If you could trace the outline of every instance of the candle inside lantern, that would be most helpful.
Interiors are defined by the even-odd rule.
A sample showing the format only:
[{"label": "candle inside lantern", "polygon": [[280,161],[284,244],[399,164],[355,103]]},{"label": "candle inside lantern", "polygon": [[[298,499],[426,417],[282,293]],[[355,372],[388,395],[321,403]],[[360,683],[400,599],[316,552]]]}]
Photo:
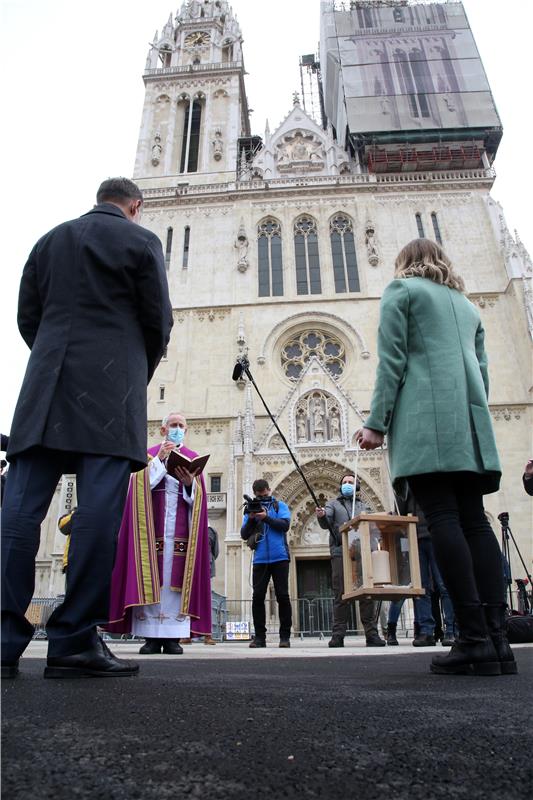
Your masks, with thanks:
[{"label": "candle inside lantern", "polygon": [[380,584],[391,583],[390,564],[390,560],[388,551],[379,549],[371,553],[373,576],[374,584]]}]

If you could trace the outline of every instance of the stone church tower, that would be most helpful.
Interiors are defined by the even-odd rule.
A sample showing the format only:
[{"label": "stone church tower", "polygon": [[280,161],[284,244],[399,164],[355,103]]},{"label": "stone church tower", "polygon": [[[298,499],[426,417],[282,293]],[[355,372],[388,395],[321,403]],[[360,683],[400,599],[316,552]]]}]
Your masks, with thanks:
[{"label": "stone church tower", "polygon": [[[486,331],[491,383],[491,408],[504,471],[501,492],[487,497],[487,509],[498,531],[497,513],[507,510],[525,561],[532,559],[531,505],[521,486],[521,469],[531,455],[533,298],[531,260],[519,239],[508,231],[502,210],[489,194],[495,177],[489,154],[480,151],[477,160],[449,166],[416,159],[404,170],[389,144],[385,160],[392,168],[372,168],[378,157],[337,137],[334,119],[319,124],[306,113],[297,94],[288,99],[287,115],[277,129],[254,137],[249,128],[240,28],[229,4],[223,0],[190,1],[154,37],[143,74],[146,90],[134,175],[145,196],[142,224],[154,231],[163,243],[175,322],[169,348],[149,387],[149,445],[158,442],[160,420],[171,411],[181,411],[189,422],[187,445],[201,453],[211,453],[206,471],[211,524],[218,530],[221,546],[213,588],[231,600],[250,599],[250,553],[240,540],[242,495],[257,477],[266,477],[276,496],[286,501],[292,511],[290,592],[292,598],[329,595],[328,536],[315,523],[314,504],[249,380],[231,381],[235,358],[247,354],[254,379],[320,500],[336,496],[340,477],[357,463],[363,498],[375,511],[393,508],[386,460],[381,450],[357,454],[353,437],[368,411],[377,362],[376,337],[381,293],[392,277],[394,258],[405,243],[421,234],[438,240],[465,279],[470,299],[478,305]],[[47,555],[43,537],[41,581],[36,594],[56,594],[60,544],[54,532],[59,507],[66,502],[67,480],[49,519]],[[380,109],[395,107],[382,99]]]}]

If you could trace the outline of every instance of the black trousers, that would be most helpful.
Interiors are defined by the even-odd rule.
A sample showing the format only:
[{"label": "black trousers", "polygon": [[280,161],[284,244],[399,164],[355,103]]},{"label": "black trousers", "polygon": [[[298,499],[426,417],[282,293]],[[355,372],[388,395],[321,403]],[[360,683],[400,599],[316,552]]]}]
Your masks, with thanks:
[{"label": "black trousers", "polygon": [[290,601],[288,588],[289,560],[265,564],[258,564],[253,566],[252,580],[253,584],[252,611],[256,639],[266,640],[266,627],[265,600],[267,588],[271,577],[273,581],[279,612],[280,627],[279,632],[280,639],[287,641],[290,637],[292,622],[292,609]]},{"label": "black trousers", "polygon": [[481,604],[502,605],[505,601],[502,554],[496,537],[485,514],[479,476],[474,473],[456,472],[452,473],[435,473],[408,477],[408,484],[427,519],[438,566],[456,612],[467,609],[479,608]]},{"label": "black trousers", "polygon": [[[342,596],[344,592],[344,583],[343,560],[342,556],[332,556],[331,560],[332,576],[332,586],[334,594],[333,611],[333,620],[332,635],[337,637],[344,638],[346,634],[348,622],[348,614],[351,601],[343,600]],[[378,633],[376,614],[376,604],[371,598],[364,598],[358,601],[361,621],[363,625],[364,631],[367,637]]]},{"label": "black trousers", "polygon": [[117,536],[124,508],[131,468],[130,459],[64,452],[36,446],[12,460],[8,474],[2,510],[2,562],[1,566],[2,614],[2,662],[13,663],[22,654],[32,637],[33,627],[24,616],[33,595],[35,583],[35,558],[40,544],[40,526],[46,515],[59,479],[63,473],[76,473],[78,504],[73,520],[64,601],[52,614],[46,626],[49,643],[48,656],[58,656],[74,654],[92,646],[96,635],[96,626],[108,621],[110,582],[115,557]]}]

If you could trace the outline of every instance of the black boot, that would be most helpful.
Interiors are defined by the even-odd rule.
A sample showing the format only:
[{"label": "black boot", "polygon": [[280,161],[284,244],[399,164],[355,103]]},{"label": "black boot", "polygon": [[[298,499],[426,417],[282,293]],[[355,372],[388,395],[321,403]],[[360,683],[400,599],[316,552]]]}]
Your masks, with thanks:
[{"label": "black boot", "polygon": [[386,642],[388,646],[397,646],[399,645],[398,641],[396,637],[397,623],[388,623],[387,626],[386,638]]},{"label": "black boot", "polygon": [[430,671],[436,674],[448,674],[497,675],[501,674],[500,662],[494,645],[488,633],[482,606],[480,605],[460,606],[454,607],[460,633],[459,637],[452,646],[449,654],[436,656],[432,660]]},{"label": "black boot", "polygon": [[163,651],[164,654],[174,655],[178,655],[183,654],[183,649],[179,642],[179,639],[175,640],[169,639],[162,639]]},{"label": "black boot", "polygon": [[145,638],[145,644],[140,648],[139,653],[142,654],[157,654],[161,653],[162,643],[163,645],[163,640],[158,638]]},{"label": "black boot", "polygon": [[518,674],[517,666],[514,655],[507,638],[505,627],[505,611],[506,607],[503,603],[502,605],[485,605],[484,608],[485,617],[490,637],[496,650],[500,664],[502,674]]},{"label": "black boot", "polygon": [[266,640],[258,637],[254,636],[249,645],[250,648],[266,648]]}]

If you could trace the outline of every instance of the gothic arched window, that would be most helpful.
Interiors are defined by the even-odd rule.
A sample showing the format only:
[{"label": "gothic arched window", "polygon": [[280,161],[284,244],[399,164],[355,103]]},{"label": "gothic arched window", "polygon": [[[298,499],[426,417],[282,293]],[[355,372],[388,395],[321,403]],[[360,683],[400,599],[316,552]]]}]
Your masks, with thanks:
[{"label": "gothic arched window", "polygon": [[297,380],[306,364],[312,356],[316,356],[333,375],[338,377],[343,373],[346,362],[345,348],[341,340],[334,335],[324,330],[313,329],[304,331],[292,336],[283,346],[281,352],[281,364],[286,376],[293,380]]},{"label": "gothic arched window", "polygon": [[181,155],[180,160],[180,173],[185,173],[196,172],[198,168],[202,105],[199,99],[195,99],[192,103],[188,103],[185,109],[184,118]]},{"label": "gothic arched window", "polygon": [[279,222],[272,218],[267,218],[258,225],[258,296],[283,296],[283,275],[281,229]]},{"label": "gothic arched window", "polygon": [[295,258],[296,272],[297,294],[321,294],[320,268],[318,246],[317,228],[315,220],[308,216],[302,216],[295,222],[294,229]]},{"label": "gothic arched window", "polygon": [[335,287],[336,293],[360,291],[352,222],[346,215],[338,214],[330,221],[330,236]]},{"label": "gothic arched window", "polygon": [[167,229],[166,245],[165,254],[165,266],[168,271],[170,264],[172,247],[173,233],[173,228],[169,226]]},{"label": "gothic arched window", "polygon": [[442,246],[442,240],[439,223],[438,221],[436,212],[431,212],[431,218],[434,230],[435,238],[438,244]]},{"label": "gothic arched window", "polygon": [[183,249],[182,262],[182,268],[187,270],[188,266],[189,253],[190,245],[190,226],[185,226],[184,231]]},{"label": "gothic arched window", "polygon": [[415,216],[417,227],[418,234],[419,238],[425,238],[425,234],[421,215],[420,213],[416,213]]}]

